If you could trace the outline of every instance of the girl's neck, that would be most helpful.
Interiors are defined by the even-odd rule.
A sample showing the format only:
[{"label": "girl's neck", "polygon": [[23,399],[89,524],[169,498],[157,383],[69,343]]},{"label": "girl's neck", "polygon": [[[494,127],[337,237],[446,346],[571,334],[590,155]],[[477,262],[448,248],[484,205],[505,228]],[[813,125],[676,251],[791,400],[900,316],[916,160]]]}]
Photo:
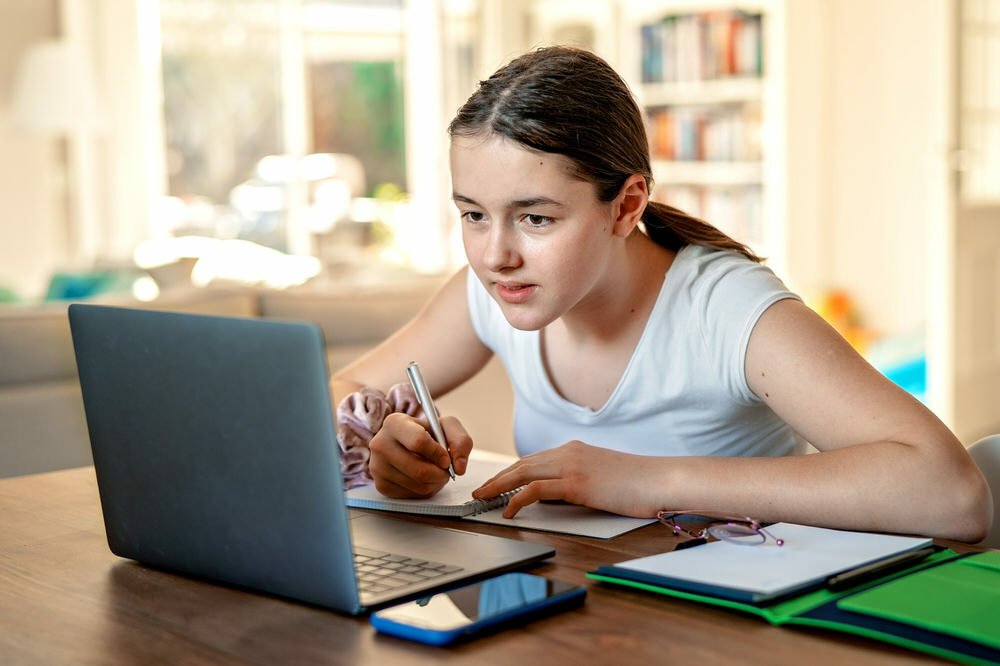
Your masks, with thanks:
[{"label": "girl's neck", "polygon": [[635,338],[635,329],[643,330],[661,289],[665,275],[677,254],[657,244],[642,233],[637,231],[626,239],[622,248],[621,256],[595,291],[587,300],[552,324],[564,329],[563,334],[580,343],[601,344],[613,343],[617,338]]}]

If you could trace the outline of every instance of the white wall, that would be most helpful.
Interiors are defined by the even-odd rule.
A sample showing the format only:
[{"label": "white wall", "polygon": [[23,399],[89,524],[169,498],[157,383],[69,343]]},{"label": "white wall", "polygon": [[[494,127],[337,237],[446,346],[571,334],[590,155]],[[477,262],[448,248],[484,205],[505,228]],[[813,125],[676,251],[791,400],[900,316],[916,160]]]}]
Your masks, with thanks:
[{"label": "white wall", "polygon": [[827,0],[797,0],[784,4],[783,25],[771,29],[768,38],[784,40],[784,51],[794,55],[785,61],[771,64],[783,66],[783,71],[776,73],[782,79],[779,88],[785,98],[779,101],[779,112],[783,104],[785,135],[784,156],[788,187],[784,195],[784,211],[787,221],[785,246],[787,274],[782,276],[790,288],[809,299],[831,284],[832,274],[830,253],[832,226],[829,202],[831,173],[830,104],[832,93],[830,84],[831,50]]},{"label": "white wall", "polygon": [[939,62],[948,57],[938,5],[945,0],[827,0],[826,12],[830,40],[828,136],[829,181],[822,196],[830,229],[821,237],[829,243],[829,282],[845,287],[857,299],[868,324],[881,331],[905,332],[924,323],[927,292],[924,281],[928,250],[925,240],[929,226],[946,224],[940,209],[931,206],[947,183],[940,180],[937,165],[946,158],[946,146],[940,145],[940,127],[947,115],[947,89]]},{"label": "white wall", "polygon": [[[0,5],[0,156],[0,286],[8,286],[27,299],[42,296],[53,270],[89,268],[94,261],[129,261],[134,246],[149,235],[150,200],[165,191],[162,158],[162,129],[158,121],[159,45],[144,43],[139,27],[144,22],[157,21],[150,2],[135,3],[116,0],[4,0]],[[90,60],[102,102],[110,118],[111,130],[98,136],[69,140],[28,133],[11,126],[6,117],[14,75],[27,48],[36,41],[62,37],[77,43]]]},{"label": "white wall", "polygon": [[0,157],[0,285],[13,289],[26,298],[37,295],[44,289],[49,274],[66,257],[65,216],[65,201],[58,197],[65,184],[60,177],[64,166],[65,153],[55,139],[24,133],[10,126],[6,115],[15,71],[27,46],[37,40],[58,35],[58,18],[55,0],[5,0],[0,6]]}]

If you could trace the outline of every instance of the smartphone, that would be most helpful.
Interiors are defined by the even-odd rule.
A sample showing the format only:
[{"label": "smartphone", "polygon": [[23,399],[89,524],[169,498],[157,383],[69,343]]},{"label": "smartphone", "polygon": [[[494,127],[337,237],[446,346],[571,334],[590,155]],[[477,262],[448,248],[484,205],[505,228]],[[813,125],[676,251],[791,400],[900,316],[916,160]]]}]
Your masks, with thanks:
[{"label": "smartphone", "polygon": [[442,646],[466,640],[581,605],[587,592],[583,587],[524,573],[509,573],[377,611],[371,615],[370,622],[379,632],[431,645]]}]

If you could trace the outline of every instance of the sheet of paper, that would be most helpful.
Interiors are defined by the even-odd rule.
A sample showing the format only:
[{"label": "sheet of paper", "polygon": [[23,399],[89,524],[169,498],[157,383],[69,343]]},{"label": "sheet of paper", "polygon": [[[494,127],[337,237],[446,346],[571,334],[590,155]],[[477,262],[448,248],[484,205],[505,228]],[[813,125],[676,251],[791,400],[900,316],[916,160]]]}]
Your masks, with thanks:
[{"label": "sheet of paper", "polygon": [[932,539],[836,530],[785,523],[779,523],[765,528],[772,534],[785,540],[785,544],[779,547],[771,538],[761,545],[751,546],[716,541],[697,547],[650,556],[620,563],[616,567],[717,587],[744,591],[760,595],[764,599],[824,581],[828,576],[902,552],[916,549],[932,543]]},{"label": "sheet of paper", "polygon": [[[611,538],[651,523],[656,519],[637,519],[620,516],[576,505],[536,503],[523,508],[514,519],[503,519],[501,508],[474,515],[464,516],[465,520],[599,538]],[[466,473],[447,485],[433,497],[425,500],[416,499],[392,500],[383,496],[372,486],[360,486],[345,492],[349,500],[367,501],[369,508],[433,515],[436,507],[457,507],[471,500],[471,492],[498,472],[515,462],[517,458],[485,451],[473,451]]]},{"label": "sheet of paper", "polygon": [[521,509],[513,519],[503,518],[503,509],[496,509],[479,515],[466,517],[465,520],[502,525],[526,529],[533,529],[600,538],[611,538],[657,521],[653,519],[631,518],[608,513],[577,505],[561,504],[534,503]]},{"label": "sheet of paper", "polygon": [[346,491],[346,497],[360,500],[366,500],[384,508],[392,507],[396,510],[421,513],[420,507],[451,506],[459,506],[473,500],[472,492],[509,464],[503,460],[484,456],[475,456],[470,459],[466,473],[449,482],[433,497],[426,499],[393,500],[385,497],[375,489],[375,485],[359,486]]}]

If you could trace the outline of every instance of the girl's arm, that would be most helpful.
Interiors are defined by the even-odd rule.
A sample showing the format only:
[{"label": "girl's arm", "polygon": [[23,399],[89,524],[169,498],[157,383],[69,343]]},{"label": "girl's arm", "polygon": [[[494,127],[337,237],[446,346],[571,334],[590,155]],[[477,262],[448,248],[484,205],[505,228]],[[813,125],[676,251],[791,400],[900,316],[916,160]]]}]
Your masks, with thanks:
[{"label": "girl's arm", "polygon": [[[368,387],[385,392],[393,385],[407,382],[405,369],[411,361],[417,361],[435,399],[460,385],[481,370],[493,354],[478,338],[471,324],[466,294],[466,267],[450,278],[442,288],[415,318],[377,347],[334,374],[331,380],[331,392],[335,408],[349,393]],[[370,442],[369,469],[380,492],[393,497],[415,497],[432,495],[449,480],[447,451],[433,439],[426,421],[398,413],[387,416],[381,429]],[[444,416],[441,420],[452,454],[456,473],[463,474],[473,442],[459,422],[452,417]]]},{"label": "girl's arm", "polygon": [[338,403],[347,394],[363,387],[370,387],[385,391],[395,384],[407,381],[405,369],[411,360],[419,363],[431,391],[435,398],[457,387],[481,370],[493,353],[480,342],[471,324],[466,294],[466,273],[468,269],[464,267],[449,278],[439,291],[413,319],[377,347],[335,373],[331,380],[334,402]]},{"label": "girl's arm", "polygon": [[[868,364],[848,343],[814,312],[798,301],[784,300],[767,309],[751,335],[746,360],[746,374],[751,390],[822,453],[791,460],[787,470],[779,459],[773,466],[780,475],[780,487],[770,494],[783,505],[782,520],[820,523],[828,526],[937,535],[972,541],[982,539],[991,522],[990,492],[984,478],[957,438],[931,411]],[[763,494],[756,499],[761,510],[768,510]]]},{"label": "girl's arm", "polygon": [[993,517],[989,490],[984,478],[959,441],[933,413],[870,366],[827,323],[802,303],[788,299],[773,304],[761,317],[751,335],[744,367],[751,390],[820,451],[816,454],[775,458],[679,457],[652,458],[617,453],[575,442],[522,459],[482,487],[478,495],[487,496],[527,484],[506,509],[505,516],[538,499],[562,499],[628,515],[653,516],[659,509],[695,509],[748,515],[763,521],[785,521],[839,528],[921,534],[973,542],[983,538]]}]

